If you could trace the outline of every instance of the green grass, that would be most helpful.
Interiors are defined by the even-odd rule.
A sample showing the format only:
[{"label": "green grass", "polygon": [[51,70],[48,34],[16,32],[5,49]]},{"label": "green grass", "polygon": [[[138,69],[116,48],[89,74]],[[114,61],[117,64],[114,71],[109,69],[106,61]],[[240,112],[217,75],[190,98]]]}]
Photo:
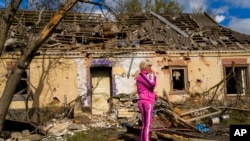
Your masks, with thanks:
[{"label": "green grass", "polygon": [[233,124],[242,125],[250,125],[250,114],[246,112],[238,111],[234,110],[230,110],[232,111],[229,111],[230,118],[229,119],[225,121],[225,126],[228,127]]},{"label": "green grass", "polygon": [[113,135],[114,131],[114,128],[113,130],[111,129],[91,129],[91,130],[80,132],[77,133],[73,136],[67,138],[67,141],[106,141]]}]

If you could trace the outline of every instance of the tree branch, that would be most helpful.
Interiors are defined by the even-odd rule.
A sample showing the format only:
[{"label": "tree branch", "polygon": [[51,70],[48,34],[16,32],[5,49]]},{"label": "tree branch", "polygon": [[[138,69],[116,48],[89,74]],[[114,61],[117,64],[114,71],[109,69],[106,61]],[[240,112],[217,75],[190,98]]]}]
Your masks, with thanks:
[{"label": "tree branch", "polygon": [[116,12],[110,7],[106,4],[105,3],[95,2],[88,0],[79,0],[77,1],[87,3],[95,5],[102,6],[106,7],[109,12],[116,16]]},{"label": "tree branch", "polygon": [[14,17],[16,13],[21,2],[21,0],[12,0],[10,4],[8,6],[4,11],[2,15],[2,19],[1,19],[3,23],[0,27],[0,56],[1,56],[4,50],[4,44],[7,38],[8,32],[12,23],[14,19]]},{"label": "tree branch", "polygon": [[[17,61],[16,67],[15,68],[13,72],[10,76],[6,83],[6,85],[3,91],[3,93],[0,99],[1,106],[0,111],[0,133],[2,131],[6,115],[12,99],[14,95],[15,90],[21,78],[21,75],[28,66],[35,56],[35,54],[37,51],[45,41],[49,38],[53,31],[62,19],[71,8],[76,4],[78,0],[67,0],[64,4],[64,6],[57,12],[55,14],[45,27],[42,29],[40,33],[33,38],[30,35],[30,41],[29,39],[28,46],[23,50],[24,52],[23,53]],[[16,4],[14,8],[9,8],[11,9],[7,12],[13,12],[13,13],[12,17],[14,16],[17,9],[20,3],[20,2],[20,0],[14,0],[11,2],[19,2],[18,4]],[[0,34],[2,38],[1,38],[0,42],[1,40],[4,44],[9,28],[5,31],[4,36]],[[6,27],[10,26],[12,21],[13,21],[13,18],[7,19],[11,22],[6,22],[6,18],[5,21],[8,26]],[[3,49],[3,44],[0,48]],[[2,49],[1,51],[0,53],[2,53]]]}]

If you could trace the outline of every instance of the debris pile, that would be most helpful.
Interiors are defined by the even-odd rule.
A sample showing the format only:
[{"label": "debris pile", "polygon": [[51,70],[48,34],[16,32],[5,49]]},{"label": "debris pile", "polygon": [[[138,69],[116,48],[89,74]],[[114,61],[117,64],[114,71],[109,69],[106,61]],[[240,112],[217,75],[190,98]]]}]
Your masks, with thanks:
[{"label": "debris pile", "polygon": [[[250,119],[248,114],[250,110],[230,107],[206,106],[195,109],[185,106],[185,104],[181,105],[170,103],[168,98],[158,97],[156,101],[154,112],[151,138],[156,140],[161,139],[183,140],[183,141],[192,139],[207,139],[213,136],[216,138],[221,137],[225,138],[229,138],[229,128],[223,124],[234,117],[230,116],[235,110],[243,114],[244,113],[245,122],[249,122]],[[41,126],[36,126],[36,130],[30,131],[25,129],[18,132],[11,132],[8,137],[9,140],[21,140],[25,139],[46,141],[52,139],[59,140],[63,140],[69,136],[73,136],[76,133],[98,128],[107,129],[113,128],[116,130],[124,131],[128,133],[132,131],[134,133],[135,130],[140,131],[140,123],[141,117],[137,105],[137,93],[131,94],[121,94],[110,98],[108,101],[110,108],[109,112],[104,115],[86,115],[83,110],[81,120],[75,119],[75,117],[71,118],[67,117],[68,114],[56,113],[52,120]]]}]

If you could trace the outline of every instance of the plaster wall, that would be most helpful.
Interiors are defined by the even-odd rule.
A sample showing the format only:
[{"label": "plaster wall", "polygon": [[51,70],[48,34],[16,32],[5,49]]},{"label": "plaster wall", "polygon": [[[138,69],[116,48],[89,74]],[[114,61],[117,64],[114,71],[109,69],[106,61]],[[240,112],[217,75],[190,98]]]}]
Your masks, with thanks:
[{"label": "plaster wall", "polygon": [[[247,60],[248,65],[250,61],[250,58],[248,54],[232,54],[228,53],[223,55],[217,56],[219,54],[213,54],[203,55],[195,54],[189,55],[186,60],[187,54],[182,55],[178,54],[147,55],[144,56],[139,54],[134,56],[105,58],[111,62],[112,72],[112,86],[114,89],[113,96],[121,93],[130,94],[136,92],[136,85],[135,78],[139,71],[139,64],[142,60],[149,59],[154,63],[152,67],[156,74],[157,78],[157,85],[155,90],[158,96],[163,96],[163,89],[168,93],[172,102],[183,102],[186,98],[190,97],[189,93],[171,93],[171,74],[168,68],[178,66],[187,67],[187,73],[188,91],[205,91],[214,86],[223,79],[223,68],[221,60],[227,58],[242,58]],[[43,107],[52,102],[54,102],[54,98],[56,98],[60,101],[60,105],[64,105],[64,102],[68,103],[74,100],[79,96],[85,96],[86,100],[83,102],[85,106],[90,106],[89,102],[90,98],[89,92],[90,90],[90,72],[91,62],[96,58],[85,58],[80,56],[78,57],[60,57],[41,59],[43,58],[35,58],[30,65],[29,70],[30,84],[35,100],[30,102],[34,105]],[[5,77],[6,73],[6,63],[4,62],[12,59],[1,59],[0,68],[0,94],[2,94],[7,78]],[[13,101],[11,107],[12,108],[23,107],[24,105],[19,102]],[[198,87],[196,83],[198,78],[202,82]],[[221,98],[224,98],[224,91],[221,91]]]},{"label": "plaster wall", "polygon": [[32,91],[35,95],[35,101],[38,102],[39,106],[45,106],[50,103],[54,102],[55,99],[59,100],[59,104],[62,105],[65,103],[71,102],[72,101],[78,96],[78,92],[83,88],[78,85],[85,82],[80,81],[78,82],[79,79],[83,80],[84,76],[84,66],[81,71],[78,66],[82,66],[83,61],[79,59],[78,60],[66,58],[54,58],[50,59],[34,59],[32,63],[30,65],[30,82],[32,85],[31,90],[32,88]]},{"label": "plaster wall", "polygon": [[[173,54],[174,55],[162,55],[150,57],[141,57],[135,56],[132,62],[132,68],[128,78],[128,70],[131,63],[131,58],[119,58],[116,63],[115,70],[120,70],[120,72],[113,72],[115,76],[115,81],[117,88],[117,94],[122,93],[126,93],[128,94],[136,90],[135,77],[139,70],[139,66],[138,68],[140,62],[145,59],[149,59],[153,61],[153,66],[151,67],[155,70],[157,78],[157,85],[155,90],[158,96],[163,96],[164,89],[169,94],[171,101],[176,102],[181,102],[185,100],[190,97],[190,93],[194,93],[198,91],[203,92],[208,90],[212,87],[216,85],[223,80],[224,76],[223,68],[222,59],[226,59],[231,58],[232,60],[237,59],[246,59],[249,65],[249,59],[248,55],[244,54],[238,55],[228,53],[228,54],[218,56],[218,54],[201,55],[197,54],[189,56],[187,61],[185,58],[185,56]],[[179,94],[171,93],[171,72],[167,69],[162,69],[167,66],[168,67],[177,67],[175,66],[187,67],[187,80],[188,84],[186,92]],[[225,96],[223,85],[219,92],[220,94],[219,98],[224,98]],[[201,85],[197,85],[197,80],[201,81]]]}]

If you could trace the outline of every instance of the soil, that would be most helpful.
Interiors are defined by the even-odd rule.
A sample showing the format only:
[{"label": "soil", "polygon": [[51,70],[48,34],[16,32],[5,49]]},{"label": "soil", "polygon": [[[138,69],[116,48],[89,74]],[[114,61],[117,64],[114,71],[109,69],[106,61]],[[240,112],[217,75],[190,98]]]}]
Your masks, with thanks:
[{"label": "soil", "polygon": [[[179,141],[183,141],[187,140],[192,141],[229,141],[229,131],[230,130],[226,129],[221,130],[221,128],[216,126],[214,126],[209,132],[205,133],[201,133],[197,131],[193,131],[188,129],[175,129],[171,128],[167,129],[163,129],[153,130],[154,134],[156,134],[160,133],[161,134],[171,135],[175,138],[176,137],[180,138]],[[132,128],[127,128],[127,131],[124,132],[120,131],[119,130],[113,133],[112,132],[112,137],[109,138],[110,141],[115,141],[119,140],[128,141],[138,141],[139,139],[139,137],[140,129]],[[158,135],[157,136],[157,138],[154,137],[151,132],[151,141],[172,141],[177,139],[163,137]]]}]

